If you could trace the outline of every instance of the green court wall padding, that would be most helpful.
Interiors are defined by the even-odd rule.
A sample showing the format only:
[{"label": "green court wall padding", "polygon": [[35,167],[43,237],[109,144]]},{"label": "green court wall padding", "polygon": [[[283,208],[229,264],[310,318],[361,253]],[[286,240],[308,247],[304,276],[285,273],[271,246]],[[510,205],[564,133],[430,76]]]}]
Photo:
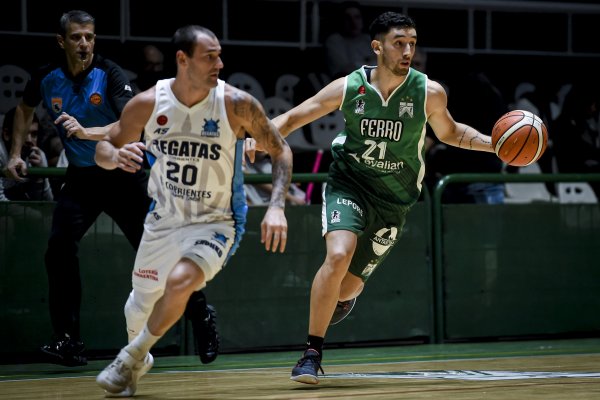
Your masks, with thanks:
[{"label": "green court wall padding", "polygon": [[600,330],[600,209],[597,204],[532,203],[524,205],[444,205],[443,238],[443,269],[445,320],[445,340],[453,340],[568,334],[584,334]]},{"label": "green court wall padding", "polygon": [[[209,301],[217,309],[222,351],[250,351],[258,349],[301,345],[305,340],[307,331],[309,295],[313,277],[325,257],[325,242],[321,235],[321,206],[286,207],[289,230],[287,249],[284,254],[267,252],[260,242],[260,223],[265,211],[264,207],[251,207],[248,214],[247,229],[238,251],[205,290]],[[430,299],[432,294],[430,270],[428,212],[424,203],[417,203],[409,217],[400,242],[370,279],[354,310],[344,322],[330,329],[328,339],[330,343],[353,343],[377,341],[394,341],[430,337],[432,322]],[[41,202],[21,203],[0,203],[0,319],[3,327],[0,331],[0,341],[11,344],[0,349],[0,354],[31,353],[50,338],[51,330],[47,307],[47,281],[43,259],[51,223],[53,204]],[[127,340],[123,307],[131,288],[131,271],[135,253],[121,232],[108,216],[102,214],[81,242],[80,255],[83,295],[81,311],[83,340],[90,351],[106,351],[121,348]],[[178,348],[180,353],[193,353],[190,324],[182,320],[156,345],[161,349]]]},{"label": "green court wall padding", "polygon": [[[552,335],[596,335],[600,330],[600,209],[599,204],[574,204],[540,203],[493,205],[443,205],[441,255],[432,255],[431,215],[428,202],[418,202],[409,214],[400,241],[368,282],[354,309],[345,321],[328,329],[326,343],[332,346],[359,345],[363,343],[433,342],[438,319],[443,321],[440,341],[466,341]],[[321,235],[321,205],[286,207],[289,230],[287,248],[284,254],[268,252],[260,242],[260,226],[265,207],[250,207],[245,234],[237,253],[205,289],[209,302],[216,307],[222,352],[230,352],[299,347],[305,342],[308,326],[309,296],[313,278],[325,257],[325,242]],[[2,202],[0,206],[0,338],[0,358],[18,353],[33,353],[50,338],[51,331],[47,308],[47,282],[43,259],[52,217],[53,203],[37,202]],[[80,257],[83,291],[81,314],[83,338],[89,351],[106,352],[118,350],[127,341],[123,307],[131,288],[131,271],[135,253],[123,235],[109,217],[103,213],[81,242]],[[190,354],[194,351],[190,324],[182,320],[157,345],[156,350]],[[434,257],[441,257],[442,277],[433,277]],[[441,307],[434,307],[436,293],[441,293]]]}]

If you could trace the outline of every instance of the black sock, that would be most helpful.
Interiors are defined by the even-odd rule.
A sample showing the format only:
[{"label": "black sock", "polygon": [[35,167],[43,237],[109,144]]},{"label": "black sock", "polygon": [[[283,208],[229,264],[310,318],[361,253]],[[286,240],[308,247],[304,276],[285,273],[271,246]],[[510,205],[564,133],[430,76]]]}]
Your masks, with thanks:
[{"label": "black sock", "polygon": [[306,348],[307,349],[311,349],[316,350],[322,357],[324,338],[322,337],[308,335],[307,339]]}]

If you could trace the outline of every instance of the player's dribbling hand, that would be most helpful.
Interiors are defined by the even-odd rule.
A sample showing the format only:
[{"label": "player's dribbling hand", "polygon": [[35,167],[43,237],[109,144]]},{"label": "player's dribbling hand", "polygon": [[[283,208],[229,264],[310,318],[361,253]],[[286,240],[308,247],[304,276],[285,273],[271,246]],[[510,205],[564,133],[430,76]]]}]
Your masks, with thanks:
[{"label": "player's dribbling hand", "polygon": [[145,145],[141,142],[133,142],[125,145],[117,150],[115,160],[118,168],[131,173],[138,171],[142,168],[144,151],[146,149]]},{"label": "player's dribbling hand", "polygon": [[276,252],[278,248],[281,253],[283,253],[285,249],[287,241],[287,220],[286,220],[283,208],[269,206],[261,224],[261,243],[265,243],[265,249],[268,251]]}]

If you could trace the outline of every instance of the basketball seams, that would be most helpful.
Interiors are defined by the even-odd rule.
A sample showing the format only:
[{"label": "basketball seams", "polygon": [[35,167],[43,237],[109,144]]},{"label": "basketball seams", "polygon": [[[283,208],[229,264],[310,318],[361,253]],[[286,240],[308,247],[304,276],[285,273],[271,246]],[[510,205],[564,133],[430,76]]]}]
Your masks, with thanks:
[{"label": "basketball seams", "polygon": [[[523,141],[519,150],[516,154],[511,161],[511,163],[518,159],[521,154],[525,148],[529,140],[529,139],[532,135],[532,130],[536,128],[533,125],[529,124],[524,126],[529,128],[529,132],[527,132],[527,135],[525,140]],[[536,160],[536,157],[533,157],[530,161],[524,164],[524,166],[530,165],[532,163]]]},{"label": "basketball seams", "polygon": [[506,140],[512,136],[514,132],[522,128],[523,127],[527,126],[527,124],[523,124],[523,120],[521,120],[515,123],[507,129],[505,131],[500,137],[495,147],[495,151],[497,155],[498,154],[503,145]]},{"label": "basketball seams", "polygon": [[513,110],[500,117],[493,127],[492,132],[492,141],[493,149],[497,156],[509,165],[522,166],[530,165],[539,159],[545,151],[547,139],[547,131],[543,122],[537,115],[525,110]]},{"label": "basketball seams", "polygon": [[534,126],[537,132],[538,136],[538,147],[534,160],[538,161],[537,160],[542,155],[544,146],[544,129],[543,122],[539,117],[535,116],[534,117]]}]

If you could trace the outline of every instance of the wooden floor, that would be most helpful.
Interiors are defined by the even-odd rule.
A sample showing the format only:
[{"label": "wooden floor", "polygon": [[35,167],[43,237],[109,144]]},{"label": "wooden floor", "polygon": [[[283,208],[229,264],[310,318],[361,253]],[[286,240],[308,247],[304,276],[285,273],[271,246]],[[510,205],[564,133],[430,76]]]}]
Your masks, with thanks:
[{"label": "wooden floor", "polygon": [[[469,344],[421,345],[389,347],[336,349],[326,350],[323,367],[326,373],[318,385],[307,385],[294,382],[289,379],[290,370],[299,356],[300,352],[284,352],[222,355],[212,364],[204,365],[195,357],[157,357],[154,368],[140,381],[136,399],[291,399],[328,399],[495,400],[587,400],[600,399],[600,339],[580,339],[576,340],[506,342]],[[95,384],[95,376],[110,360],[93,360],[87,367],[69,368],[46,364],[0,365],[0,399],[104,399],[104,392]]]}]

